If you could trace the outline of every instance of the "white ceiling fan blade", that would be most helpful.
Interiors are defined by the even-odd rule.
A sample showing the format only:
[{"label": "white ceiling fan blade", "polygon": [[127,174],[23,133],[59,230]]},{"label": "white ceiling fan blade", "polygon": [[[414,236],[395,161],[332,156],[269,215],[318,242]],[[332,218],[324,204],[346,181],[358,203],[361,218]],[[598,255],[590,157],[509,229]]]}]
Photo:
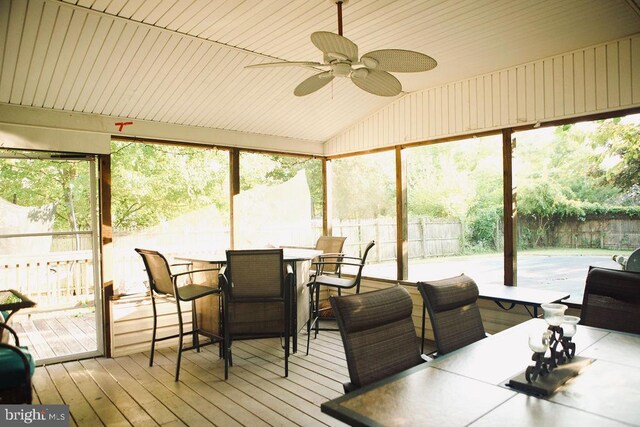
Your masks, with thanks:
[{"label": "white ceiling fan blade", "polygon": [[326,85],[334,79],[334,77],[329,70],[312,76],[306,79],[297,86],[294,91],[294,96],[304,96],[312,93],[320,89]]},{"label": "white ceiling fan blade", "polygon": [[265,68],[269,67],[290,66],[314,67],[326,65],[318,62],[300,61],[282,61],[280,62],[262,63],[245,66],[245,68]]},{"label": "white ceiling fan blade", "polygon": [[437,61],[428,55],[413,51],[397,49],[384,49],[370,52],[366,54],[361,58],[361,62],[368,68],[384,71],[397,72],[419,72],[431,70],[437,66]]},{"label": "white ceiling fan blade", "polygon": [[363,90],[378,96],[396,96],[401,92],[402,88],[401,84],[396,77],[385,71],[383,71],[361,68],[353,72],[351,76],[353,83]]},{"label": "white ceiling fan blade", "polygon": [[315,32],[311,34],[311,40],[314,45],[326,55],[330,57],[332,53],[342,55],[352,62],[357,62],[358,58],[358,49],[357,45],[345,37],[339,35],[334,33],[321,31],[322,32]]}]

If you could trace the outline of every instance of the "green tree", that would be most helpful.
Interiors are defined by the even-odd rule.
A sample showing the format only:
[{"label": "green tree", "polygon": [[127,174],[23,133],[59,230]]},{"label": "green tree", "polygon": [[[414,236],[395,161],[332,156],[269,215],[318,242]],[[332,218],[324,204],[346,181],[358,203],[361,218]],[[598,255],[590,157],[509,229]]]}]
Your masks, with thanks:
[{"label": "green tree", "polygon": [[395,217],[395,163],[393,151],[333,160],[333,189],[335,217],[342,219],[369,219],[381,217]]},{"label": "green tree", "polygon": [[273,185],[283,183],[295,177],[299,171],[304,170],[306,176],[313,205],[313,217],[322,217],[323,199],[322,169],[321,168],[322,164],[321,160],[313,158],[293,156],[274,155],[258,153],[246,153],[242,152],[240,163],[241,167],[240,174],[240,180],[241,190],[247,190],[259,185]]},{"label": "green tree", "polygon": [[[37,207],[54,204],[55,211],[53,227],[55,231],[72,231],[85,230],[90,227],[89,168],[87,162],[72,159],[60,160],[45,158],[38,154],[26,152],[15,152],[15,157],[0,161],[0,197],[20,206]],[[41,211],[43,215],[48,215],[48,212]]]},{"label": "green tree", "polygon": [[[640,204],[640,199],[632,196],[640,192],[638,186],[640,182],[640,126],[632,123],[624,123],[619,119],[603,121],[591,138],[592,146],[598,150],[597,160],[599,160],[597,169],[592,170],[592,174],[603,179],[608,184],[619,188],[628,193],[633,197],[626,197],[626,204]],[[624,197],[619,200],[625,204]]]},{"label": "green tree", "polygon": [[[228,188],[228,152],[223,150],[181,147],[167,145],[113,142],[112,147],[112,211],[114,227],[118,229],[138,229],[148,227],[214,203],[220,212],[229,212]],[[222,215],[226,220],[229,215]]]}]

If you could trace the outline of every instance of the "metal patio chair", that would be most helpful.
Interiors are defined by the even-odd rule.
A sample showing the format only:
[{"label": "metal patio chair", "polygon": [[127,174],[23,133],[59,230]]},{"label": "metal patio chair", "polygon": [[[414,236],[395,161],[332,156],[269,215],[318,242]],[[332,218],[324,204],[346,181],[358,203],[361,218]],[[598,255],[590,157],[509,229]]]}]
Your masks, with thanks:
[{"label": "metal patio chair", "polygon": [[226,251],[227,263],[220,272],[219,282],[224,294],[223,299],[225,353],[225,378],[227,378],[227,364],[232,366],[232,345],[234,340],[273,337],[281,337],[284,343],[285,363],[285,377],[288,377],[288,361],[290,350],[292,299],[294,280],[292,266],[283,264],[283,249],[260,249],[256,250],[230,250]]},{"label": "metal patio chair", "polygon": [[[318,257],[319,261],[314,264],[316,268],[316,273],[308,284],[310,290],[309,307],[310,316],[307,325],[307,342],[306,355],[309,351],[311,330],[313,329],[316,337],[319,331],[337,331],[338,329],[319,326],[322,311],[330,309],[330,307],[325,308],[321,308],[320,293],[320,288],[324,286],[328,288],[337,290],[339,296],[344,289],[354,289],[357,295],[360,291],[360,285],[362,276],[362,272],[365,265],[368,254],[375,244],[375,241],[371,241],[367,245],[361,258],[336,254],[322,255]],[[355,275],[343,277],[345,267],[357,268]]]},{"label": "metal patio chair", "polygon": [[397,285],[390,288],[359,294],[344,296],[333,296],[329,299],[337,320],[343,343],[351,382],[342,384],[346,393],[424,362],[420,353],[412,317],[413,302],[408,292],[403,288]]},{"label": "metal patio chair", "polygon": [[[185,275],[192,275],[198,273],[218,270],[217,268],[193,270],[189,270],[173,274],[166,258],[160,253],[156,251],[143,249],[134,249],[142,257],[148,277],[153,310],[153,327],[149,366],[153,366],[155,342],[178,338],[178,351],[175,381],[179,381],[179,377],[182,352],[193,349],[200,350],[199,334],[208,337],[211,341],[202,345],[218,343],[223,346],[219,354],[223,355],[225,343],[222,336],[199,328],[196,310],[196,300],[211,295],[220,296],[221,292],[218,287],[211,287],[198,284],[186,284],[178,287],[178,279]],[[157,321],[158,315],[156,305],[156,300],[160,296],[174,301],[177,309],[179,333],[157,339]],[[181,302],[192,302],[192,330],[184,331]],[[187,347],[183,346],[184,335],[192,334],[192,345]]]},{"label": "metal patio chair", "polygon": [[439,280],[418,282],[417,286],[423,299],[422,337],[422,349],[424,349],[425,317],[425,306],[428,311],[430,320],[433,328],[436,346],[438,355],[445,354],[470,344],[486,337],[485,331],[477,302],[479,293],[476,283],[469,277],[463,274],[458,276]]}]

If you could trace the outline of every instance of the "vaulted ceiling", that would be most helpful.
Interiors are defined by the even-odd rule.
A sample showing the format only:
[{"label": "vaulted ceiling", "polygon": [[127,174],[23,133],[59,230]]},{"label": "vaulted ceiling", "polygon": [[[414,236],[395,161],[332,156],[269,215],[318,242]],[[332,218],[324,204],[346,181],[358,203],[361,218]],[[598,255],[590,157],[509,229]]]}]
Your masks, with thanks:
[{"label": "vaulted ceiling", "polygon": [[[298,67],[244,69],[247,65],[278,60],[322,61],[322,56],[308,38],[315,31],[337,32],[336,5],[331,0],[0,0],[0,103],[88,113],[323,142],[361,118],[397,99],[372,95],[357,88],[349,79],[336,79],[322,89],[305,97],[295,97],[292,91],[302,80],[322,70]],[[439,62],[433,71],[410,74],[395,73],[408,93],[635,34],[640,32],[639,6],[632,0],[351,0],[343,7],[344,35],[357,44],[361,53],[386,48],[409,49],[429,54]]]}]

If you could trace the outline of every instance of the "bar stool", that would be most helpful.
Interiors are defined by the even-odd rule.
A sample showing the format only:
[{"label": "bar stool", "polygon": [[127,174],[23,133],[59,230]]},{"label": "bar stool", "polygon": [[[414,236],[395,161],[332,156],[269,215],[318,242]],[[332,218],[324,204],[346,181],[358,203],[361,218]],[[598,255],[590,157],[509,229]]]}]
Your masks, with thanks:
[{"label": "bar stool", "polygon": [[[371,248],[375,245],[375,241],[370,241],[366,247],[362,257],[353,257],[337,254],[319,255],[319,261],[314,263],[316,273],[307,285],[310,289],[310,305],[309,307],[310,317],[307,323],[307,344],[306,353],[308,356],[309,350],[311,329],[314,328],[316,338],[319,331],[337,331],[340,329],[334,328],[321,328],[319,325],[321,311],[330,310],[330,307],[320,309],[320,287],[324,286],[338,290],[338,295],[341,295],[341,290],[355,288],[355,293],[359,294],[362,271]],[[342,277],[343,267],[353,267],[357,268],[357,273],[352,277]],[[335,271],[337,274],[328,274],[327,271]]]}]

